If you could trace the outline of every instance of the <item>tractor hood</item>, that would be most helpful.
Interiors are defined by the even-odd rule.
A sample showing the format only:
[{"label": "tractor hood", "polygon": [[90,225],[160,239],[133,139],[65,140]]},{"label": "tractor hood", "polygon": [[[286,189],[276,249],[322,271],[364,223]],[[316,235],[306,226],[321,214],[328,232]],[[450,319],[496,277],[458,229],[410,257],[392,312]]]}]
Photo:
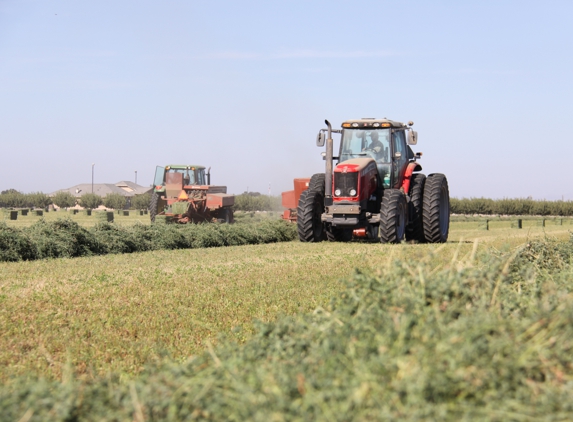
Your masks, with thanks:
[{"label": "tractor hood", "polygon": [[334,172],[333,184],[334,202],[347,201],[354,202],[361,201],[367,201],[369,197],[373,194],[377,186],[377,178],[378,172],[376,162],[371,158],[355,158],[340,163],[335,167]]},{"label": "tractor hood", "polygon": [[344,173],[351,172],[359,172],[363,170],[367,167],[372,163],[376,167],[375,160],[369,157],[365,158],[358,158],[350,159],[338,164],[335,168],[334,172]]}]

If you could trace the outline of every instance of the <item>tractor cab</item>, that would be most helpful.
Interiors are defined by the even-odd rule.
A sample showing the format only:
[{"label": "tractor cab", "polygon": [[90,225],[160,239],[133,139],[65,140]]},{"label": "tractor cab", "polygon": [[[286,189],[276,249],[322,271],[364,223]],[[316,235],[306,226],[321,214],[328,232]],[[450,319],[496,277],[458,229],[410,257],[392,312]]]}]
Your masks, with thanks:
[{"label": "tractor cab", "polygon": [[346,121],[342,125],[339,159],[339,163],[356,158],[370,158],[375,161],[378,172],[378,184],[384,188],[398,188],[409,162],[417,159],[407,142],[405,133],[408,128],[401,123],[385,119],[361,119]]},{"label": "tractor cab", "polygon": [[180,190],[183,189],[189,189],[186,187],[197,186],[204,186],[209,185],[210,174],[205,172],[205,167],[201,166],[185,165],[169,165],[165,167],[157,166],[154,181],[155,191],[160,192],[164,191],[167,185],[178,185]]}]

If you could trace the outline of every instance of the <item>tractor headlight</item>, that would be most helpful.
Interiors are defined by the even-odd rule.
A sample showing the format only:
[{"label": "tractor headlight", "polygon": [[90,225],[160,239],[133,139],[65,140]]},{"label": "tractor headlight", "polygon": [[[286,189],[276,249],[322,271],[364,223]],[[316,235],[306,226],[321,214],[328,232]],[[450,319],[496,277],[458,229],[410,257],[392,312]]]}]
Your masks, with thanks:
[{"label": "tractor headlight", "polygon": [[356,192],[357,193],[355,189],[351,189],[349,192],[350,196],[352,197],[356,196]]},{"label": "tractor headlight", "polygon": [[334,192],[336,196],[340,196],[341,195],[341,191],[340,189],[336,189],[335,192]]}]

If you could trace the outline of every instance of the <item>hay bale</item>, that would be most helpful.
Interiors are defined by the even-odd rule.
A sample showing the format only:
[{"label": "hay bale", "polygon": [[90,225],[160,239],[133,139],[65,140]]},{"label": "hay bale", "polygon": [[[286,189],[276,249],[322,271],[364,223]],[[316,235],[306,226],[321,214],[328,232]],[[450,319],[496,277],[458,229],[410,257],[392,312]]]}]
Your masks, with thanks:
[{"label": "hay bale", "polygon": [[142,216],[144,215],[144,211],[143,210],[139,210],[139,215]]},{"label": "hay bale", "polygon": [[83,215],[90,216],[92,215],[92,210],[90,209],[84,209],[82,212]]},{"label": "hay bale", "polygon": [[69,209],[68,212],[69,213],[73,215],[77,214],[79,210],[77,209]]},{"label": "hay bale", "polygon": [[44,210],[34,210],[33,213],[34,211],[35,216],[43,216]]},{"label": "hay bale", "polygon": [[129,216],[129,210],[123,210],[122,213],[123,216]]},{"label": "hay bale", "polygon": [[19,211],[20,215],[25,216],[27,216],[29,211],[29,209],[22,209],[20,210]]},{"label": "hay bale", "polygon": [[94,215],[98,221],[113,222],[114,220],[114,213],[111,211],[98,211],[94,213]]},{"label": "hay bale", "polygon": [[17,220],[18,215],[18,211],[16,210],[11,210],[7,212],[6,215],[7,216],[9,220]]},{"label": "hay bale", "polygon": [[518,219],[516,220],[511,222],[511,228],[522,229],[522,219]]},{"label": "hay bale", "polygon": [[485,230],[489,230],[489,220],[486,219],[485,221],[479,223],[478,225],[478,229]]},{"label": "hay bale", "polygon": [[147,209],[143,211],[146,216],[148,214],[148,210]]},{"label": "hay bale", "polygon": [[545,219],[541,219],[536,221],[536,226],[546,227],[545,226],[546,219],[545,221]]}]

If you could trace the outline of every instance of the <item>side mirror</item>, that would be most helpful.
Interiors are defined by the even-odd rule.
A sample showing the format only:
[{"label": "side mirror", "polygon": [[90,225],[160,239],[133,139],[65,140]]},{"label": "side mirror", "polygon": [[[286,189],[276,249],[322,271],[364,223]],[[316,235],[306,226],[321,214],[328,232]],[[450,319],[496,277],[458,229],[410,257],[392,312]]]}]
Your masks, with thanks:
[{"label": "side mirror", "polygon": [[416,145],[417,143],[417,132],[412,130],[411,129],[408,133],[408,139],[407,141],[408,145]]},{"label": "side mirror", "polygon": [[316,145],[319,147],[323,147],[325,144],[325,135],[323,132],[319,132],[316,139]]}]

